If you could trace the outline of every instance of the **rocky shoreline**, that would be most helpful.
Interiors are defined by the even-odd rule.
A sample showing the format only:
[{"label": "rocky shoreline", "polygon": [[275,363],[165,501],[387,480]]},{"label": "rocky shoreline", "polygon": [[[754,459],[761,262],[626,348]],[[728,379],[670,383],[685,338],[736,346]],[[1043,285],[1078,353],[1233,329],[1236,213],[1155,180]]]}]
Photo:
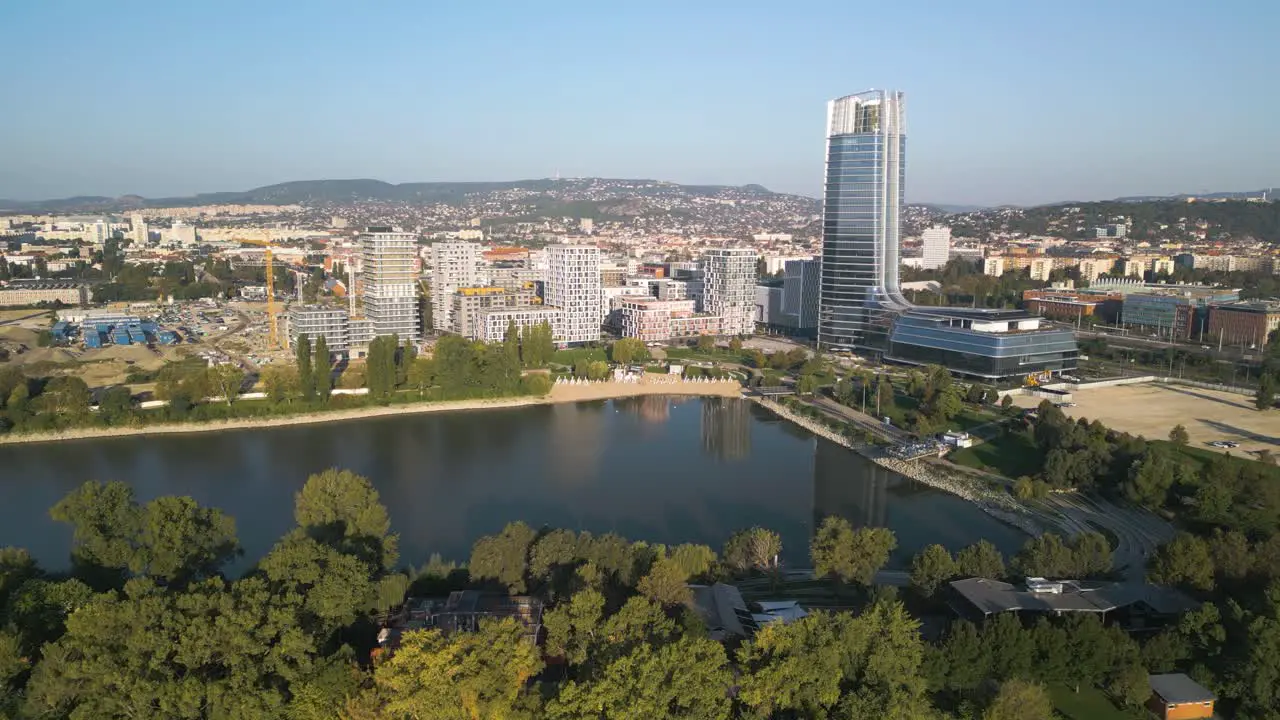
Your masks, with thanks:
[{"label": "rocky shoreline", "polygon": [[989,488],[974,479],[952,475],[933,464],[922,461],[906,461],[886,456],[876,445],[852,440],[833,431],[821,423],[793,412],[779,403],[760,397],[751,397],[753,402],[821,437],[856,452],[884,468],[931,487],[948,492],[976,504],[980,509],[1001,521],[1033,536],[1040,536],[1045,530],[1030,512],[1007,493]]}]

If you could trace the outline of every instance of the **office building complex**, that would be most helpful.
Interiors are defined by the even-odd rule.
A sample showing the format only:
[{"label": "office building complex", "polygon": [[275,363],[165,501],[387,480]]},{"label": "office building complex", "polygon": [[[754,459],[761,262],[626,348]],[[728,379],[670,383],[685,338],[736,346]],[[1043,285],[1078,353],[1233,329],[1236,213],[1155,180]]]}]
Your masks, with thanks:
[{"label": "office building complex", "polygon": [[481,258],[481,245],[469,242],[438,242],[431,245],[432,266],[431,294],[433,329],[443,331],[459,331],[453,317],[453,294],[461,288],[481,286],[483,282],[480,270]]},{"label": "office building complex", "polygon": [[[396,334],[401,341],[416,341],[420,338],[419,297],[416,267],[417,248],[416,234],[392,231],[388,228],[369,228],[360,238],[363,289],[362,304],[364,317],[368,322],[369,338]],[[353,338],[353,343],[367,338]]]},{"label": "office building complex", "polygon": [[1022,311],[991,310],[985,311],[917,308],[896,318],[890,335],[885,359],[915,365],[939,364],[958,374],[987,379],[998,379],[1074,370],[1077,366],[1078,350],[1072,329],[1041,328],[1041,318]]},{"label": "office building complex", "polygon": [[824,186],[819,345],[823,349],[884,348],[892,316],[910,306],[899,290],[900,217],[904,201],[905,143],[903,93],[886,91],[870,91],[833,100],[828,104],[826,170]]},{"label": "office building complex", "polygon": [[605,316],[601,287],[599,247],[583,245],[553,245],[547,248],[548,260],[548,271],[544,295],[545,305],[556,308],[562,312],[561,342],[572,344],[599,341],[602,321]]},{"label": "office building complex", "polygon": [[1207,341],[1228,345],[1235,345],[1260,349],[1267,345],[1270,334],[1280,327],[1280,302],[1272,301],[1252,300],[1211,305],[1208,310],[1208,330]]},{"label": "office building complex", "polygon": [[755,250],[742,248],[720,248],[708,250],[702,257],[702,265],[704,286],[702,310],[722,318],[721,332],[725,334],[748,334],[753,333],[756,313],[755,285],[757,254]]},{"label": "office building complex", "polygon": [[1211,288],[1188,286],[1176,286],[1162,287],[1143,285],[1131,285],[1137,292],[1127,292],[1124,296],[1120,321],[1122,325],[1144,329],[1159,337],[1188,340],[1194,337],[1203,337],[1210,304],[1231,302],[1239,299],[1239,291],[1227,288]]},{"label": "office building complex", "polygon": [[786,324],[801,330],[817,328],[818,324],[821,272],[821,261],[814,259],[808,260],[791,260],[786,262],[784,268],[782,311],[787,317]]},{"label": "office building complex", "polygon": [[0,307],[36,305],[40,304],[87,305],[89,299],[88,286],[74,282],[62,281],[17,280],[4,284],[0,284]]},{"label": "office building complex", "polygon": [[921,268],[926,269],[939,269],[946,265],[949,258],[951,243],[951,231],[949,227],[936,225],[925,229],[922,233],[923,262]]}]

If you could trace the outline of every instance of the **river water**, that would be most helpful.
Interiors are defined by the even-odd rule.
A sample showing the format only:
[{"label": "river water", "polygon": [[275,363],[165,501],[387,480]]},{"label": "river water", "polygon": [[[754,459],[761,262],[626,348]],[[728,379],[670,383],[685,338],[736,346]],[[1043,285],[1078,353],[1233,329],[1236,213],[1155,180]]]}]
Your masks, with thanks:
[{"label": "river water", "polygon": [[247,567],[292,526],[292,498],[309,474],[334,466],[353,470],[372,478],[400,536],[401,563],[419,565],[434,551],[448,559],[465,560],[476,537],[498,531],[509,521],[620,534],[630,539],[665,543],[700,542],[718,549],[734,530],[759,524],[782,534],[785,563],[808,567],[807,548],[815,523],[835,513],[858,525],[887,526],[900,541],[894,563],[899,565],[928,543],[938,542],[954,550],[984,537],[1009,554],[1026,538],[960,499],[892,474],[743,400],[651,397],[597,402],[386,417],[297,426],[148,437],[140,436],[34,444],[0,445],[0,545],[26,546],[47,569],[67,567],[72,529],[49,519],[48,508],[87,479],[128,481],[142,501],[166,494],[190,495],[202,504],[219,507],[236,518]]}]

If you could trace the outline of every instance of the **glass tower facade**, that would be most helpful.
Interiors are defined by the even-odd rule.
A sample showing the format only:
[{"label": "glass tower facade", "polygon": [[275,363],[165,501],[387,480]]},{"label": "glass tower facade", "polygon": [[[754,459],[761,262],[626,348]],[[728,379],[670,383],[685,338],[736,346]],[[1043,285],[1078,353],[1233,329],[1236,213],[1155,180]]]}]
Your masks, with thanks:
[{"label": "glass tower facade", "polygon": [[904,196],[905,154],[904,97],[901,92],[873,90],[832,100],[828,107],[826,170],[823,205],[823,242],[820,287],[819,348],[833,350],[860,348],[883,352],[894,317],[910,307],[899,288],[899,235]]}]

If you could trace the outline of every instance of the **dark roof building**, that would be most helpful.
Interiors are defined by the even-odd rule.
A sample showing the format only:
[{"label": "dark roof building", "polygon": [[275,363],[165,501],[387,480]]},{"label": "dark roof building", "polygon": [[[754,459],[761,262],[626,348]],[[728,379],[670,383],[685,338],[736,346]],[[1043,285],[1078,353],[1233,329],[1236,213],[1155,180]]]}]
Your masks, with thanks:
[{"label": "dark roof building", "polygon": [[1041,578],[1028,578],[1024,586],[983,578],[971,578],[950,582],[952,594],[951,605],[958,615],[975,619],[984,619],[998,613],[1011,612],[1034,614],[1096,613],[1101,615],[1124,610],[1136,611],[1144,615],[1165,616],[1176,615],[1195,608],[1198,604],[1179,591],[1141,583],[1064,580],[1051,581]]},{"label": "dark roof building", "polygon": [[1216,698],[1214,694],[1183,673],[1151,675],[1149,681],[1153,696],[1147,702],[1148,709],[1163,720],[1182,720],[1213,717]]}]

